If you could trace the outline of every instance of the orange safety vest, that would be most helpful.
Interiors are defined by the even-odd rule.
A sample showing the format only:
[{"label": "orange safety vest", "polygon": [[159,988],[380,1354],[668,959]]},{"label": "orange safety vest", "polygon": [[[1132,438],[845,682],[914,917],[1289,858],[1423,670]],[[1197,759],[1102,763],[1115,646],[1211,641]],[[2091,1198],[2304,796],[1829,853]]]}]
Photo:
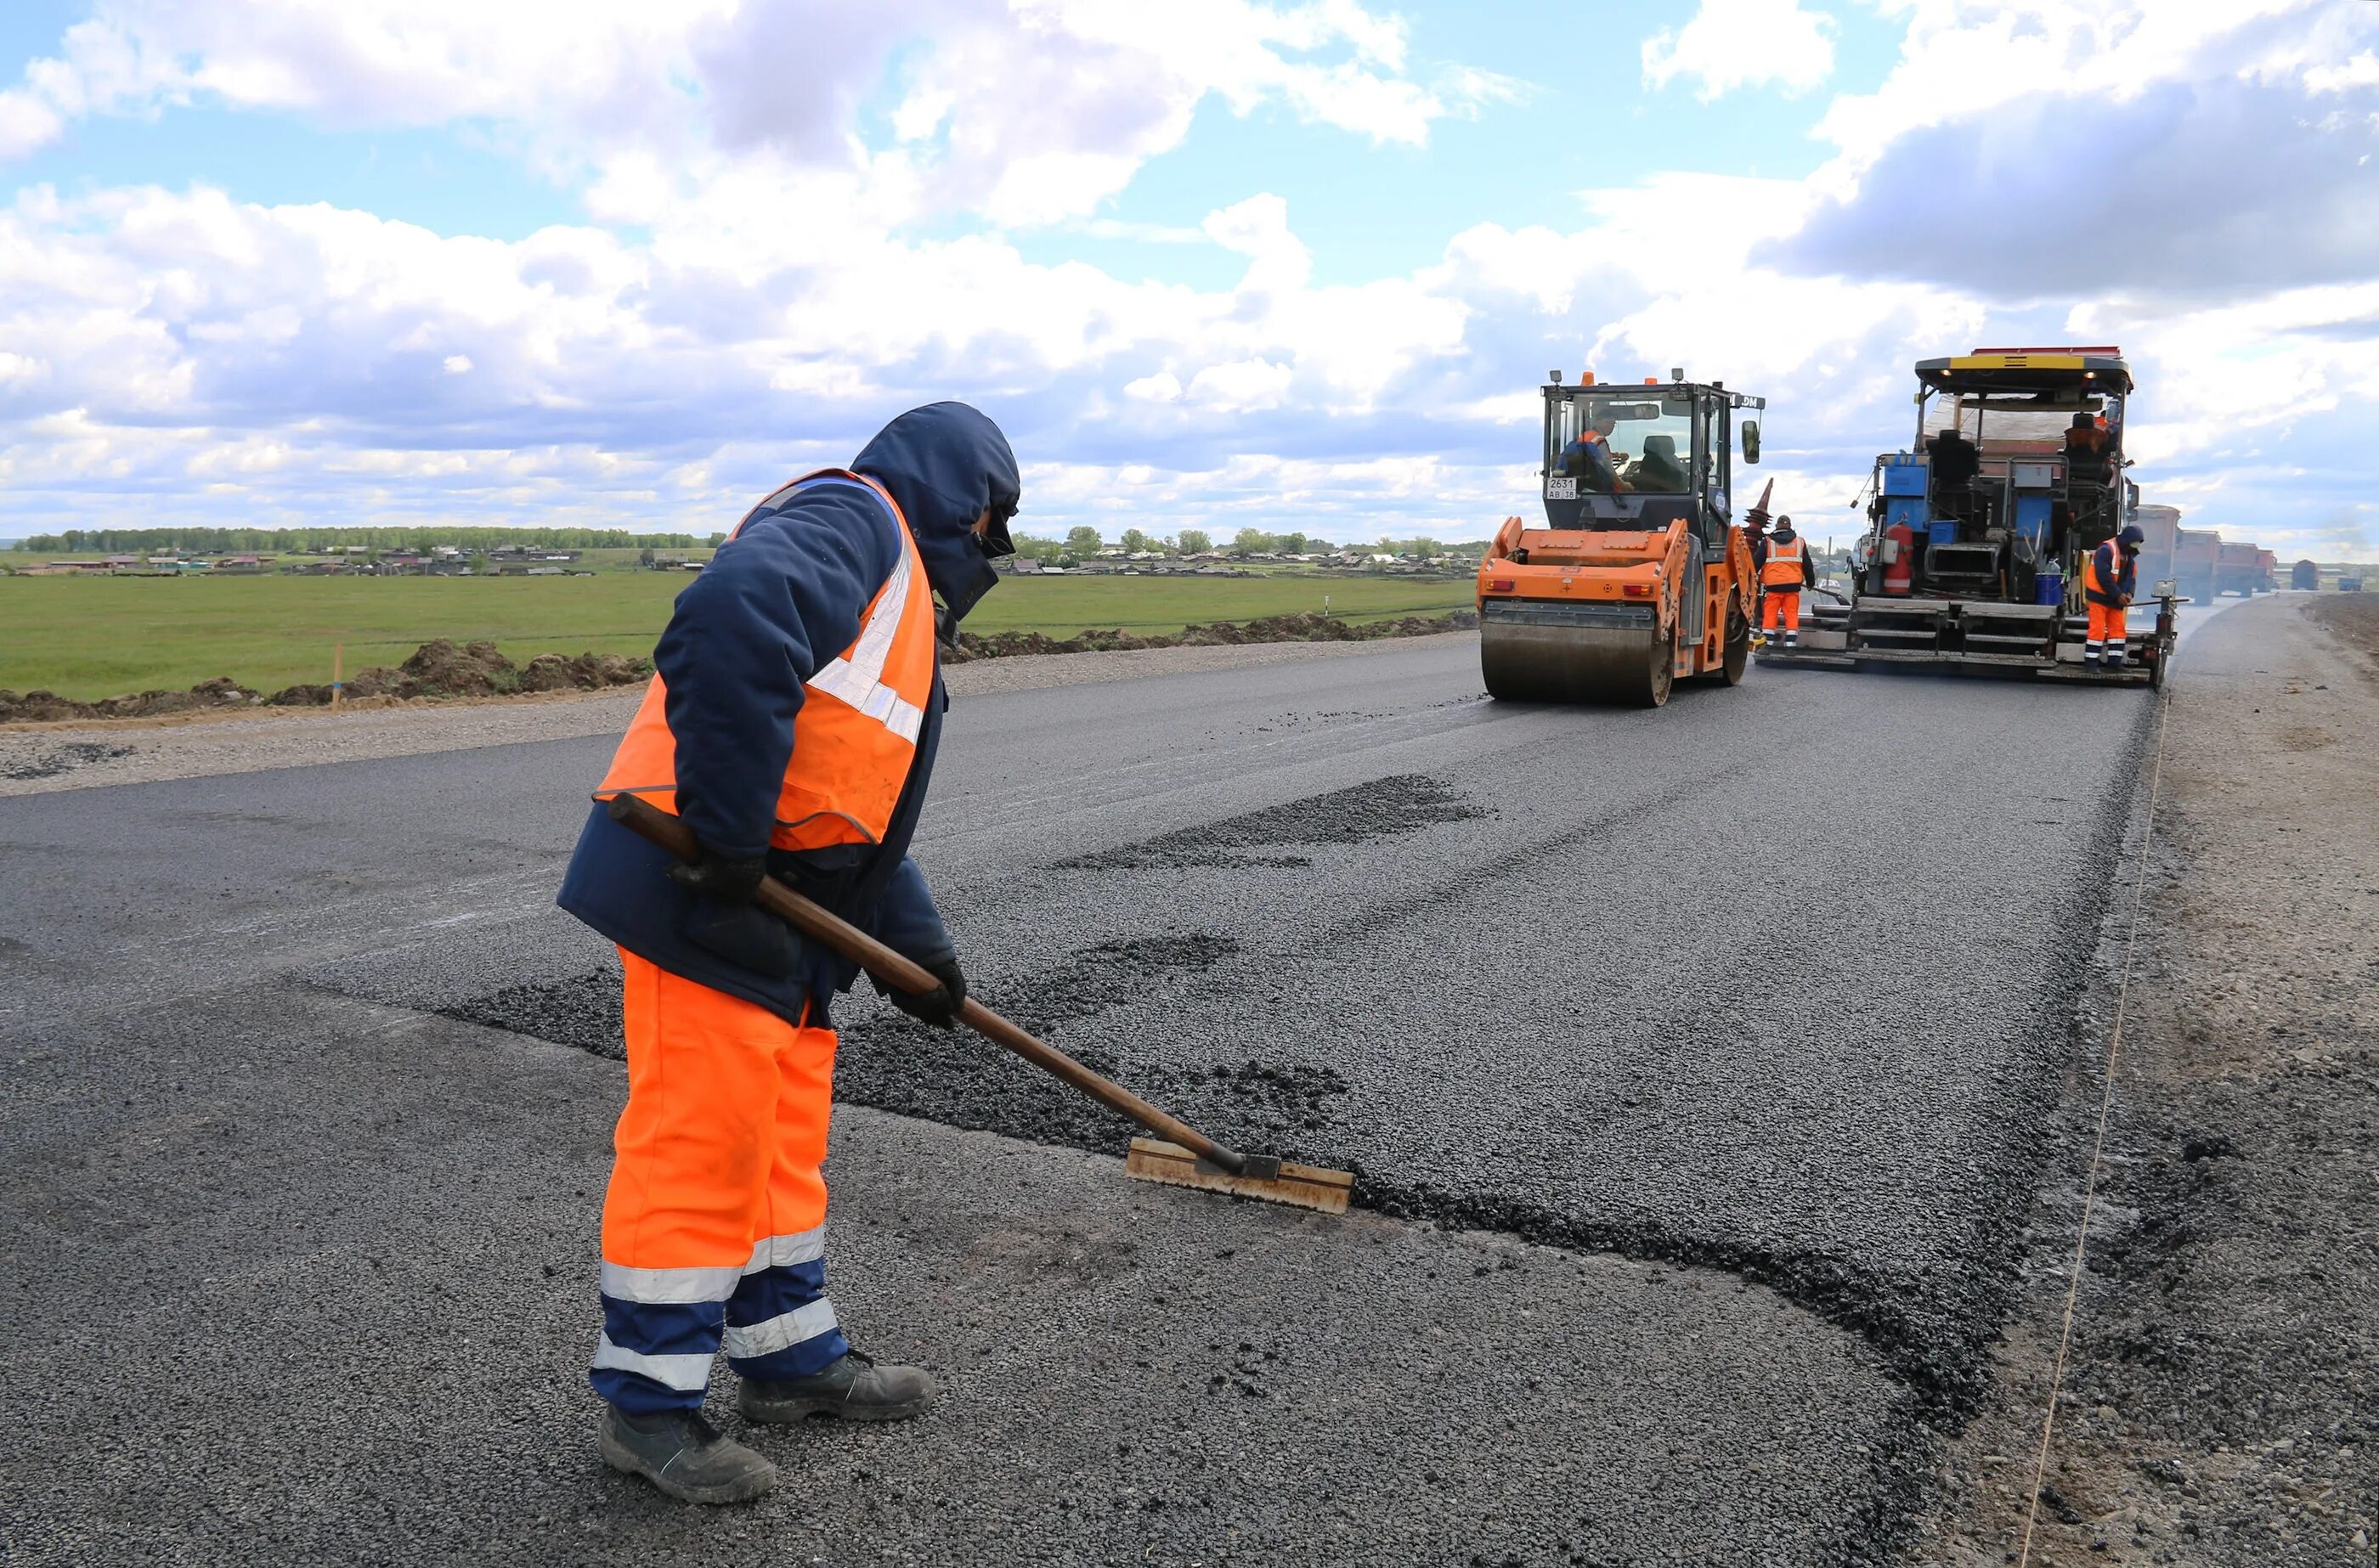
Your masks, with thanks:
[{"label": "orange safety vest", "polygon": [[1782,587],[1797,592],[1805,584],[1805,541],[1796,534],[1790,544],[1781,544],[1771,539],[1768,557],[1761,573],[1761,586],[1768,589]]},{"label": "orange safety vest", "polygon": [[2122,592],[2120,580],[2122,564],[2120,549],[2119,544],[2115,549],[2115,581],[2107,581],[2102,568],[2103,558],[2098,549],[2093,550],[2084,566],[2084,581],[2085,597],[2111,608],[2119,608]]},{"label": "orange safety vest", "polygon": [[[829,469],[805,476],[794,485],[834,479],[863,484],[881,500],[899,527],[902,552],[888,578],[865,609],[856,639],[812,675],[794,725],[791,755],[779,797],[771,845],[790,852],[882,840],[908,777],[936,675],[935,623],[930,586],[912,537],[898,504],[880,485],[846,470]],[[632,792],[675,814],[674,738],[667,724],[664,681],[656,673],[597,793],[598,799]]]}]

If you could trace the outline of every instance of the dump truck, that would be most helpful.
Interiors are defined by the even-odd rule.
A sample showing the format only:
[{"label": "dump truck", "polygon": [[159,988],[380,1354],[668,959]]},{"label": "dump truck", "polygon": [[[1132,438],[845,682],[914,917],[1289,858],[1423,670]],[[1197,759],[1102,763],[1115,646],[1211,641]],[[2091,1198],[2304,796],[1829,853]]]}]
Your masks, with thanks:
[{"label": "dump truck", "polygon": [[1875,459],[1868,530],[1856,548],[1854,591],[1842,602],[1819,599],[1794,648],[1762,646],[1760,663],[1834,667],[1929,665],[2099,683],[2160,683],[2177,630],[2171,584],[2140,575],[2137,600],[2162,599],[2153,625],[2131,628],[2124,663],[2110,668],[2085,661],[2084,563],[2138,506],[2138,488],[2126,476],[2123,422],[2135,383],[2119,347],[1985,348],[1917,363],[1914,446]]},{"label": "dump truck", "polygon": [[2225,541],[2218,547],[2212,597],[2217,597],[2224,593],[2236,593],[2246,597],[2269,589],[2270,585],[2264,563],[2264,553],[2254,545]]},{"label": "dump truck", "polygon": [[2223,541],[2217,530],[2183,530],[2179,533],[2173,574],[2180,597],[2198,602],[2211,602],[2215,596],[2217,562]]},{"label": "dump truck", "polygon": [[2277,559],[2276,553],[2268,549],[2258,549],[2258,567],[2257,592],[2269,593],[2277,591]]},{"label": "dump truck", "polygon": [[[1733,687],[1748,667],[1755,573],[1745,532],[1734,524],[1731,498],[1735,453],[1756,464],[1765,400],[1729,391],[1721,381],[1691,381],[1677,368],[1637,383],[1598,383],[1591,373],[1566,386],[1556,370],[1543,387],[1540,471],[1545,526],[1529,527],[1516,515],[1503,522],[1477,573],[1482,676],[1496,699],[1661,706],[1680,678]],[[1581,436],[1599,438],[1604,457],[1588,458]]]},{"label": "dump truck", "polygon": [[2130,510],[2129,520],[2141,527],[2144,537],[2135,563],[2138,581],[2150,584],[2177,576],[2180,511],[2171,506],[2160,504],[2134,504]]},{"label": "dump truck", "polygon": [[2296,561],[2291,568],[2290,582],[2291,588],[2298,591],[2317,591],[2320,585],[2320,569],[2316,562],[2308,558]]}]

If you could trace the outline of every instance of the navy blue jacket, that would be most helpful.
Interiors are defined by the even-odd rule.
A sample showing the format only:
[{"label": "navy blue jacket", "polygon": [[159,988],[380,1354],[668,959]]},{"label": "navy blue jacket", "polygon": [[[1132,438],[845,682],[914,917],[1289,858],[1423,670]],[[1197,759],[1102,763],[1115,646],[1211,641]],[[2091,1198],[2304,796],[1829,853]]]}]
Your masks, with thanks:
[{"label": "navy blue jacket", "polygon": [[2091,583],[2097,573],[2085,573],[2085,596],[2088,600],[2109,608],[2120,608],[2123,599],[2134,597],[2136,590],[2136,552],[2121,550],[2117,540],[2108,539],[2101,543],[2094,552],[2106,580],[2111,580],[2116,585],[2113,596],[2098,591]]},{"label": "navy blue jacket", "polygon": [[[923,875],[907,852],[930,778],[947,700],[937,670],[909,772],[882,842],[792,854],[768,846],[807,679],[857,638],[862,615],[900,559],[899,528],[880,498],[847,479],[771,495],[679,597],[654,656],[675,744],[679,814],[705,846],[728,858],[767,857],[770,872],[914,959],[937,963],[954,953]],[[629,951],[681,976],[766,1007],[791,1020],[823,1024],[828,999],[857,978],[857,966],[810,943],[757,908],[718,904],[667,877],[672,857],[611,820],[599,803],[590,811],[558,898],[559,905]],[[1020,487],[1014,456],[996,424],[970,406],[946,402],[910,412],[881,431],[851,466],[885,486],[906,515],[930,585],[955,616],[963,614],[996,579],[971,528],[984,509],[1012,509]]]},{"label": "navy blue jacket", "polygon": [[1581,438],[1569,442],[1561,454],[1559,472],[1580,479],[1582,491],[1600,494],[1611,494],[1616,490],[1616,469],[1607,448],[1601,441],[1588,441]]}]

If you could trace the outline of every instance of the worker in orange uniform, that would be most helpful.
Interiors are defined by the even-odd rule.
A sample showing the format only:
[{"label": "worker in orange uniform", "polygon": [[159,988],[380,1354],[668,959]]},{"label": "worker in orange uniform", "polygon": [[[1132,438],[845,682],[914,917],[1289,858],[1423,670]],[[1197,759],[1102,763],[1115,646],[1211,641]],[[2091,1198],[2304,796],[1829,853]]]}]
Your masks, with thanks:
[{"label": "worker in orange uniform", "polygon": [[1778,517],[1774,530],[1767,537],[1765,555],[1759,560],[1759,579],[1763,595],[1762,616],[1768,640],[1788,650],[1797,647],[1801,590],[1815,584],[1814,564],[1802,539],[1795,533],[1789,514]]},{"label": "worker in orange uniform", "polygon": [[746,1502],[775,1484],[769,1461],[710,1426],[700,1412],[716,1353],[724,1345],[747,1421],[792,1423],[815,1413],[880,1421],[922,1414],[935,1392],[922,1369],[876,1364],[849,1346],[824,1286],[824,1179],[836,1039],[827,1008],[859,971],[752,903],[763,874],[773,874],[909,956],[943,982],[935,993],[890,999],[924,1021],[948,1028],[967,995],[953,947],[909,846],[933,767],[943,712],[935,595],[951,628],[993,585],[1020,488],[1017,461],[996,425],[971,406],[947,402],[909,412],[880,431],[851,465],[796,479],[757,504],[678,601],[655,653],[656,675],[597,795],[633,793],[682,817],[702,844],[700,860],[684,865],[595,808],[587,819],[558,901],[621,948],[629,1086],[602,1221],[601,1320],[590,1381],[606,1404],[598,1442],[605,1462],[689,1502]]},{"label": "worker in orange uniform", "polygon": [[2088,621],[2083,650],[2084,665],[2118,670],[2126,665],[2128,646],[2127,611],[2136,589],[2136,559],[2145,536],[2138,525],[2126,525],[2114,538],[2101,543],[2093,552],[2083,573]]}]

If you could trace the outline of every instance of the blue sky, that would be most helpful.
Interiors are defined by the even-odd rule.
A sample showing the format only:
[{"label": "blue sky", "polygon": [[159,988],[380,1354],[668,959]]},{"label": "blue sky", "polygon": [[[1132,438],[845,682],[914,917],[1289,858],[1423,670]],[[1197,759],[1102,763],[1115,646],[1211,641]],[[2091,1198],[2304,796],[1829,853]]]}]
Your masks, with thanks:
[{"label": "blue sky", "polygon": [[1903,439],[1909,361],[1992,339],[2123,341],[2145,386],[2134,428],[2143,487],[2204,523],[2323,557],[2373,553],[2374,515],[2361,472],[2379,377],[2379,209],[2368,160],[2379,118],[2379,6],[2333,0],[2183,6],[2145,0],[1701,0],[1388,6],[1201,0],[925,0],[900,8],[783,0],[488,6],[481,0],[16,1],[0,27],[0,536],[108,520],[594,522],[653,528],[718,527],[790,469],[842,459],[900,406],[941,395],[974,400],[1008,427],[1026,464],[1032,526],[1296,526],[1334,537],[1479,536],[1531,503],[1535,384],[1550,367],[1626,375],[1679,364],[1771,398],[1769,464],[1785,507],[1842,519],[1873,455]]}]

